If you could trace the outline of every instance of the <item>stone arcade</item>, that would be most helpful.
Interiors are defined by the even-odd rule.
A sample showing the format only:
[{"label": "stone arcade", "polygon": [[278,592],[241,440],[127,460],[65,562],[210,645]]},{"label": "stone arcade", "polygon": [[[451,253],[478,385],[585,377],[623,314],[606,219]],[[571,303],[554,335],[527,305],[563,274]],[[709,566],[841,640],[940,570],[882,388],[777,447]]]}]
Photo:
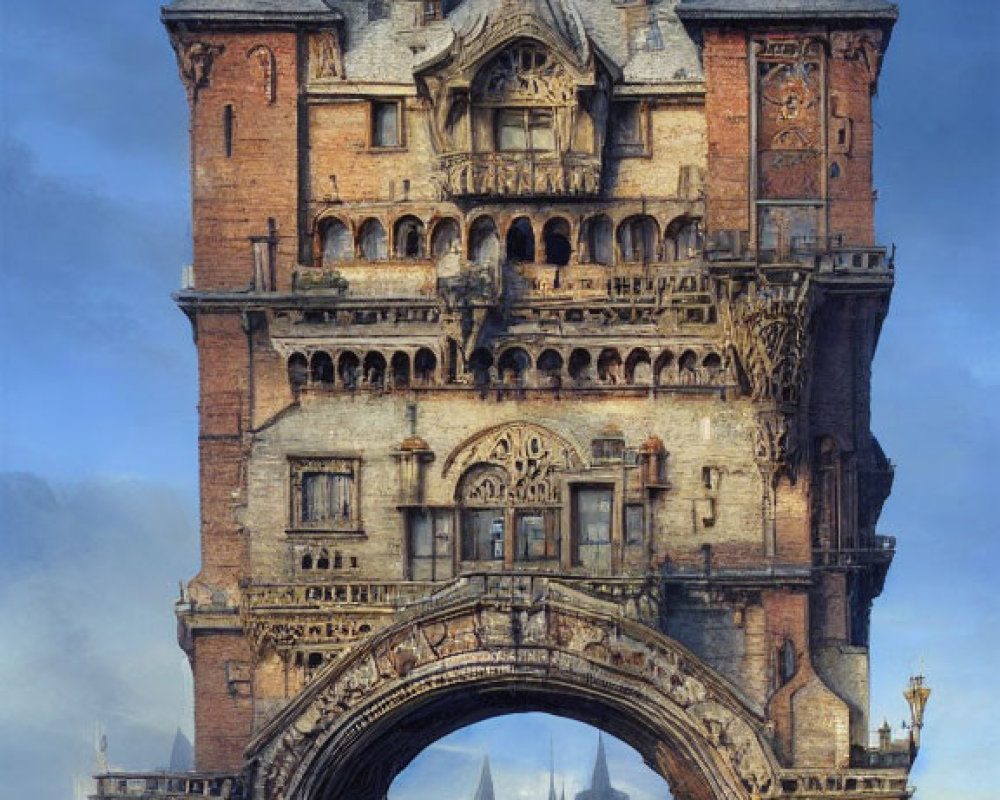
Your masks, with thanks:
[{"label": "stone arcade", "polygon": [[893,471],[869,427],[870,366],[893,284],[893,256],[874,241],[871,101],[897,9],[878,0],[178,0],[162,10],[191,106],[194,262],[176,299],[192,324],[199,356],[202,567],[177,605],[181,641],[194,670],[197,773],[99,775],[98,798],[210,795],[271,800],[382,800],[394,777],[427,745],[459,727],[503,712],[543,710],[595,724],[634,746],[681,800],[906,798],[928,690],[914,679],[910,738],[869,746],[869,613],[891,562],[896,541],[875,531]]}]

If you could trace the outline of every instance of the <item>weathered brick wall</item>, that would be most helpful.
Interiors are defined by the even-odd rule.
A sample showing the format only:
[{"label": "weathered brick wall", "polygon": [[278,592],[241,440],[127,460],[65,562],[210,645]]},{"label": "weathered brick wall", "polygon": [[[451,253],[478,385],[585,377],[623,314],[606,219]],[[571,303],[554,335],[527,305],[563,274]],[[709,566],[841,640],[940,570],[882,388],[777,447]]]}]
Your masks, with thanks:
[{"label": "weathered brick wall", "polygon": [[[250,237],[267,235],[269,217],[275,220],[278,235],[277,268],[279,287],[288,288],[297,258],[297,104],[298,100],[296,34],[275,32],[202,34],[198,39],[225,47],[213,62],[209,85],[199,91],[191,112],[192,188],[195,286],[200,290],[244,289],[253,283],[253,262]],[[276,88],[273,103],[268,94],[266,81],[257,62],[247,56],[252,49],[262,44],[273,52],[276,69]],[[225,106],[233,109],[232,154],[226,155],[224,131]]]},{"label": "weathered brick wall", "polygon": [[831,168],[836,163],[840,177],[829,177],[828,186],[830,203],[829,222],[831,235],[843,234],[847,243],[861,246],[874,245],[874,204],[872,186],[873,133],[872,98],[878,59],[873,52],[867,55],[855,50],[847,57],[843,43],[846,37],[882,38],[878,31],[860,31],[855,34],[833,34],[833,53],[828,62],[829,131],[829,161]]},{"label": "weathered brick wall", "polygon": [[704,62],[706,89],[706,116],[708,143],[707,207],[706,226],[709,231],[726,230],[750,231],[749,205],[750,155],[750,84],[747,69],[747,36],[745,32],[722,29],[709,29],[704,32]]},{"label": "weathered brick wall", "polygon": [[210,771],[239,770],[243,764],[243,750],[250,738],[253,706],[251,657],[250,648],[242,636],[237,634],[198,635],[195,639],[192,663],[195,697],[195,769]]}]

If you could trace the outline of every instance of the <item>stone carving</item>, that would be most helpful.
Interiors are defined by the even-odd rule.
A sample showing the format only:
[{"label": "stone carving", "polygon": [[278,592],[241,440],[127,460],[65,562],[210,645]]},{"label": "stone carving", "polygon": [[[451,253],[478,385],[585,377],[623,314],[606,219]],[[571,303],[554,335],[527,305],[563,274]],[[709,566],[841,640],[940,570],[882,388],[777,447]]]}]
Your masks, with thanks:
[{"label": "stone carving", "polygon": [[[398,625],[338,664],[308,696],[282,732],[272,734],[271,744],[261,747],[269,797],[289,797],[330,736],[348,726],[352,736],[363,735],[364,728],[424,693],[539,668],[559,681],[629,692],[641,691],[649,702],[673,709],[668,715],[682,725],[681,746],[699,748],[705,758],[716,759],[737,778],[741,797],[768,797],[775,790],[773,766],[754,727],[763,725],[746,712],[735,711],[739,703],[701,667],[669,640],[644,627],[615,620],[605,609],[590,610],[571,602],[574,591],[552,585],[526,607],[502,599],[474,598]],[[606,605],[592,598],[583,604]]]},{"label": "stone carving", "polygon": [[880,67],[882,47],[882,33],[877,30],[837,32],[831,34],[831,50],[833,57],[856,63],[868,81],[869,85],[873,87],[877,79]]},{"label": "stone carving", "polygon": [[580,461],[571,447],[544,429],[530,424],[514,424],[484,435],[466,449],[459,458],[450,458],[445,467],[446,475],[453,462],[463,472],[478,465],[491,465],[497,469],[471,474],[473,481],[463,492],[468,498],[481,502],[500,498],[505,491],[507,500],[515,504],[555,504],[560,502],[560,491],[557,473],[563,470],[578,468]]},{"label": "stone carving", "polygon": [[763,278],[730,294],[728,305],[723,303],[723,317],[727,338],[742,370],[747,389],[754,401],[769,401],[784,405],[796,405],[800,399],[806,375],[805,369],[809,343],[808,330],[812,312],[813,292],[808,277],[804,277],[797,283],[776,285],[767,283]]},{"label": "stone carving", "polygon": [[277,73],[275,55],[269,47],[263,44],[257,44],[247,52],[247,58],[258,73],[259,85],[268,103],[275,103],[277,95]]},{"label": "stone carving", "polygon": [[211,74],[215,59],[225,50],[225,45],[196,40],[187,39],[177,35],[172,35],[171,40],[176,56],[181,79],[188,92],[189,99],[196,103],[200,90],[209,86]]},{"label": "stone carving", "polygon": [[525,103],[549,107],[574,105],[576,97],[575,86],[564,66],[541,49],[519,46],[505,49],[485,68],[478,78],[473,90],[473,101],[495,105],[520,104]]},{"label": "stone carving", "polygon": [[311,36],[309,42],[309,73],[310,81],[320,83],[345,79],[342,48],[337,30],[328,30]]}]

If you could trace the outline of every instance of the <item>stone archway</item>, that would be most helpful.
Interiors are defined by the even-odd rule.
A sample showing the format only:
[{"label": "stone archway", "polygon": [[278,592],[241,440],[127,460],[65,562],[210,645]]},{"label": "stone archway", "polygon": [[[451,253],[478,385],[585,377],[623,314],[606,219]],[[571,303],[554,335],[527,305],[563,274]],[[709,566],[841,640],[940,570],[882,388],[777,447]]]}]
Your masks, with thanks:
[{"label": "stone archway", "polygon": [[671,786],[678,800],[753,800],[777,793],[777,763],[767,740],[762,713],[729,684],[679,644],[641,624],[622,617],[619,607],[544,577],[493,576],[467,579],[420,605],[344,659],[329,666],[306,691],[260,733],[249,749],[255,800],[381,800],[395,776],[427,745],[456,729],[488,717],[520,710],[547,711],[598,725],[632,745]]}]

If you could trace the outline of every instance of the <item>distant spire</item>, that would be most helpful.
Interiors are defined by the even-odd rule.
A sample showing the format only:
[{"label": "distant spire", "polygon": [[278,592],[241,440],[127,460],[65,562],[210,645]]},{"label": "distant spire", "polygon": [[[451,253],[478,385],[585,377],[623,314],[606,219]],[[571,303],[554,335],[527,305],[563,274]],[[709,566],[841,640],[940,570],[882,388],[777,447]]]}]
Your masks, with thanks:
[{"label": "distant spire", "polygon": [[193,766],[193,759],[192,746],[190,741],[178,726],[174,739],[169,764],[169,771],[173,773],[186,772],[192,770]]},{"label": "distant spire", "polygon": [[495,800],[494,789],[490,769],[488,756],[484,756],[478,788],[472,800]]},{"label": "distant spire", "polygon": [[603,736],[599,732],[599,741],[591,785],[591,790],[595,795],[600,796],[611,791],[611,784],[607,762],[606,754],[603,740]]}]

